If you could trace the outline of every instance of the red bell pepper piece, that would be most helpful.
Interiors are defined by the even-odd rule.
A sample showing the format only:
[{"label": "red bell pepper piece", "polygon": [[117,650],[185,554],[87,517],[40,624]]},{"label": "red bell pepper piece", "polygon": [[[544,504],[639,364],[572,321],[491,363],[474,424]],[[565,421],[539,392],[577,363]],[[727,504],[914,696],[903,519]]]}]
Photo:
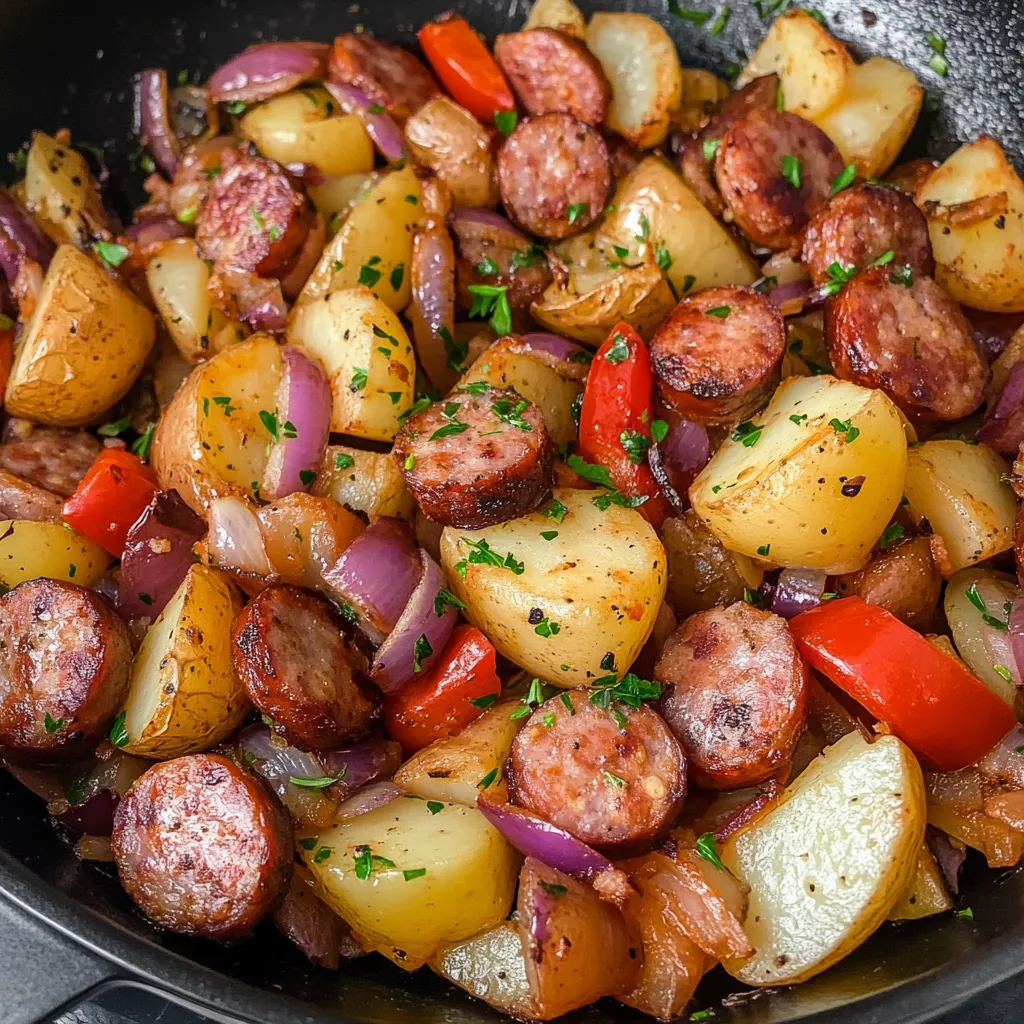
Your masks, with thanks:
[{"label": "red bell pepper piece", "polygon": [[893,733],[942,771],[956,771],[976,762],[997,744],[1017,722],[1011,708],[959,662],[885,610],[854,597],[828,602],[790,619],[790,628],[801,652],[808,662],[890,727]]},{"label": "red bell pepper piece", "polygon": [[598,350],[592,362],[583,396],[577,454],[586,462],[606,467],[616,490],[629,497],[647,497],[637,509],[656,528],[672,511],[661,491],[646,460],[646,451],[651,441],[652,404],[654,389],[654,380],[649,351],[643,340],[627,323],[619,322]]},{"label": "red bell pepper piece", "polygon": [[497,674],[495,648],[480,631],[470,625],[456,626],[442,656],[432,668],[386,699],[384,705],[384,718],[387,731],[408,752],[419,750],[437,739],[456,734],[483,713],[490,697],[498,697],[502,685]]},{"label": "red bell pepper piece", "polygon": [[451,16],[438,21],[425,24],[417,34],[424,52],[434,71],[454,100],[485,124],[492,124],[495,112],[515,110],[515,101],[507,81],[485,45],[466,20],[460,16]]},{"label": "red bell pepper piece", "polygon": [[116,558],[122,555],[129,530],[146,509],[158,489],[154,472],[135,455],[125,449],[109,448],[101,451],[72,495],[64,504],[62,518],[79,533],[98,544]]}]

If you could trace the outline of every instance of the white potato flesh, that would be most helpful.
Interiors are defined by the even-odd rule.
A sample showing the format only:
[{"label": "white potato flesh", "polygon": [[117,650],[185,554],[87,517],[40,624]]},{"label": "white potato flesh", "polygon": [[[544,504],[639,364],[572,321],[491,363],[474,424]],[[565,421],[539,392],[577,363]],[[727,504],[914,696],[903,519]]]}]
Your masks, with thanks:
[{"label": "white potato flesh", "polygon": [[896,62],[880,57],[873,57],[862,64],[855,66],[850,74],[847,89],[837,105],[814,121],[837,146],[845,164],[853,163],[860,177],[875,177],[884,173],[894,162],[914,127],[924,98],[924,91],[911,71]]},{"label": "white potato flesh", "polygon": [[425,800],[399,797],[388,804],[348,820],[321,833],[311,850],[300,850],[316,882],[317,894],[359,934],[362,943],[383,953],[407,970],[417,969],[444,944],[459,942],[500,924],[510,911],[521,858],[477,809],[450,803],[432,811]]},{"label": "white potato flesh", "polygon": [[[766,558],[776,565],[814,568],[837,574],[855,571],[866,565],[875,544],[901,500],[907,464],[907,446],[900,413],[884,393],[824,375],[786,379],[743,438],[738,432],[728,437],[690,487],[690,499],[695,512],[727,549],[752,557]],[[844,485],[863,477],[854,495],[844,494]]]},{"label": "white potato flesh", "polygon": [[647,15],[633,12],[595,13],[586,29],[586,44],[601,64],[612,89],[612,99],[607,112],[605,124],[641,149],[652,148],[664,141],[671,123],[671,113],[681,105],[682,73],[676,46],[663,27]]},{"label": "white potato flesh", "polygon": [[401,470],[390,452],[373,452],[341,445],[328,445],[311,491],[314,495],[328,497],[352,510],[364,513],[371,522],[383,515],[413,521],[416,509],[415,501],[405,482]]},{"label": "white potato flesh", "polygon": [[778,16],[735,83],[737,90],[756,78],[776,72],[779,76],[786,110],[810,120],[815,121],[840,102],[848,86],[854,63],[844,44],[832,37],[820,23],[806,11],[794,10]]},{"label": "white potato flesh", "polygon": [[730,837],[719,854],[724,864],[750,891],[744,927],[756,952],[750,958],[725,962],[726,971],[743,983],[758,986],[793,984],[815,976],[855,949],[881,924],[914,875],[925,828],[925,791],[921,768],[909,748],[894,736],[881,736],[870,744],[855,730],[824,751],[788,788],[777,807],[751,826]]},{"label": "white potato flesh", "polygon": [[318,185],[307,185],[308,192],[315,206],[329,221],[337,214],[332,232],[336,229],[356,204],[369,193],[383,175],[378,172],[372,171],[368,173],[360,173],[328,178]]},{"label": "white potato flesh", "polygon": [[929,441],[912,446],[908,453],[905,489],[909,512],[916,520],[927,519],[933,531],[944,540],[953,572],[1010,549],[1013,545],[1016,504],[1013,492],[1004,480],[1010,469],[1002,457],[986,445],[946,439]]},{"label": "white potato flesh", "polygon": [[928,203],[938,203],[946,208],[977,199],[1006,194],[1006,212],[959,226],[949,224],[941,217],[929,216],[929,232],[936,264],[935,278],[939,284],[957,300],[974,308],[996,312],[1024,312],[1024,184],[997,141],[989,136],[983,136],[957,150],[928,178],[915,197],[916,203],[928,212]]},{"label": "white potato flesh", "polygon": [[526,30],[545,27],[557,29],[580,39],[585,38],[586,28],[586,19],[577,6],[570,0],[536,0],[523,27]]},{"label": "white potato flesh", "polygon": [[517,926],[511,922],[504,922],[496,927],[467,941],[444,947],[432,958],[430,966],[440,975],[467,992],[491,1006],[513,1016],[526,1018],[530,1016],[531,991],[527,976],[522,944]]},{"label": "white potato flesh", "polygon": [[[609,651],[620,674],[627,672],[652,630],[666,590],[666,554],[652,527],[637,511],[612,504],[603,511],[593,501],[605,492],[556,488],[553,495],[567,510],[559,524],[537,512],[477,532],[446,527],[441,537],[441,558],[451,589],[466,605],[466,617],[486,634],[499,652],[530,673],[563,687],[586,685],[594,678],[607,672],[599,667]],[[504,561],[509,553],[524,566],[520,575],[507,567],[467,561],[482,540]],[[548,637],[542,624],[530,623],[531,612],[538,608],[558,630]],[[540,534],[556,530],[557,536],[547,541]]]},{"label": "white potato flesh", "polygon": [[330,430],[371,440],[391,441],[400,426],[398,417],[413,404],[416,367],[412,346],[398,316],[365,286],[333,290],[324,300],[299,307],[288,328],[289,342],[303,347],[320,360],[328,376],[333,398]]},{"label": "white potato flesh", "polygon": [[104,576],[112,560],[107,552],[63,523],[26,520],[0,520],[0,585],[10,589],[25,581],[42,577],[69,581],[73,581],[83,587],[90,587]]},{"label": "white potato flesh", "polygon": [[596,244],[611,253],[613,245],[628,250],[622,260],[627,266],[645,262],[650,252],[660,250],[672,259],[667,276],[678,294],[724,284],[747,285],[757,279],[759,272],[757,265],[721,224],[701,203],[673,169],[658,157],[648,156],[617,185],[612,201],[615,211],[605,218],[595,237]]},{"label": "white potato flesh", "polygon": [[940,869],[926,842],[919,849],[916,871],[906,889],[891,909],[887,919],[891,921],[914,920],[951,910],[952,903]]}]

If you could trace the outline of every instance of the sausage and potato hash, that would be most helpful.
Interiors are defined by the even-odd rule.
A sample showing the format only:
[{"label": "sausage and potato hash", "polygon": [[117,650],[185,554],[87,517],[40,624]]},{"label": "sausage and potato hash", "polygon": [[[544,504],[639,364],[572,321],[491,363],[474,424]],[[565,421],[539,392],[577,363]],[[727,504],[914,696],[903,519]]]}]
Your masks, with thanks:
[{"label": "sausage and potato hash", "polygon": [[913,72],[883,57],[858,63],[811,13],[782,13],[733,83],[682,64],[666,29],[641,13],[582,14],[570,0],[537,0],[524,27],[487,43],[451,12],[420,28],[421,56],[363,33],[251,46],[199,85],[172,86],[161,68],[136,78],[147,202],[126,221],[103,203],[100,168],[63,131],[36,134],[14,161],[25,173],[0,199],[0,764],[40,795],[83,859],[112,862],[127,893],[155,927],[228,944],[247,939],[265,918],[323,968],[374,951],[408,972],[425,966],[507,1015],[543,1021],[609,996],[665,1022],[688,1012],[704,973],[720,968],[750,987],[799,983],[829,968],[886,923],[953,911],[966,850],[1004,868],[1024,857],[1024,185],[996,139],[977,138],[944,161],[897,163],[925,96]]}]

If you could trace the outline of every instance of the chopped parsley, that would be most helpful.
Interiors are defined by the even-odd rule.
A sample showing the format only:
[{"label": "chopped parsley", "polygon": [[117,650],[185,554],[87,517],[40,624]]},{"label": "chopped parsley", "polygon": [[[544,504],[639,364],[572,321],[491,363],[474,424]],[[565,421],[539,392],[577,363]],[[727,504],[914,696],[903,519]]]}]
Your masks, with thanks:
[{"label": "chopped parsley", "polygon": [[831,194],[835,195],[849,187],[855,179],[856,175],[856,165],[852,163],[846,166],[832,182],[831,187]]},{"label": "chopped parsley", "polygon": [[974,920],[974,915],[971,907],[967,907],[955,912],[955,916],[960,919]]},{"label": "chopped parsley", "polygon": [[296,786],[303,788],[316,790],[325,788],[344,778],[345,772],[344,770],[335,776],[302,777],[289,776],[289,783]]},{"label": "chopped parsley", "polygon": [[44,716],[44,728],[47,734],[52,734],[64,727],[68,723],[65,718],[54,719],[47,711]]},{"label": "chopped parsley", "polygon": [[541,515],[558,523],[562,523],[568,511],[567,507],[557,499],[552,499],[540,512]]},{"label": "chopped parsley", "polygon": [[635,236],[637,241],[644,242],[648,240],[650,229],[649,219],[646,212],[641,212],[639,219],[640,223],[640,233]]},{"label": "chopped parsley", "polygon": [[708,31],[711,36],[716,37],[724,30],[730,18],[732,12],[730,6],[723,6],[713,23],[709,26]]},{"label": "chopped parsley", "polygon": [[670,253],[663,243],[659,243],[655,248],[655,260],[657,265],[662,271],[666,272],[671,268],[673,261]]},{"label": "chopped parsley", "polygon": [[131,446],[131,450],[134,454],[138,455],[140,459],[145,460],[149,458],[155,431],[155,424],[151,424],[146,430]]},{"label": "chopped parsley", "polygon": [[703,11],[681,7],[676,0],[669,0],[668,8],[669,12],[682,19],[696,25],[701,26],[711,19],[711,13]]},{"label": "chopped parsley", "polygon": [[555,539],[558,535],[558,531],[551,530],[547,531],[541,531],[540,535],[544,540],[549,541]]},{"label": "chopped parsley", "polygon": [[605,779],[606,783],[614,788],[623,789],[628,788],[628,782],[620,776],[607,770],[603,770],[602,773]]},{"label": "chopped parsley", "polygon": [[316,847],[317,839],[314,837],[309,837],[298,840],[298,845],[303,849],[307,851],[311,851]]},{"label": "chopped parsley", "polygon": [[432,403],[428,396],[420,395],[410,408],[402,413],[397,418],[398,422],[403,422],[410,417],[429,408]]},{"label": "chopped parsley", "polygon": [[770,544],[762,544],[757,549],[757,554],[760,556],[768,556],[770,549]]},{"label": "chopped parsley", "polygon": [[126,711],[122,710],[117,716],[114,721],[109,732],[109,741],[116,747],[121,748],[127,745],[131,740],[125,727]]},{"label": "chopped parsley", "polygon": [[894,250],[890,249],[883,253],[869,264],[870,267],[877,267],[884,266],[892,262],[895,255]]},{"label": "chopped parsley", "polygon": [[422,670],[422,662],[431,656],[434,652],[432,647],[425,633],[417,638],[414,644],[414,655],[413,664],[414,672],[417,673]]},{"label": "chopped parsley", "polygon": [[326,846],[321,846],[316,851],[313,857],[313,862],[318,864],[323,862],[329,858],[333,852],[333,848]]},{"label": "chopped parsley", "polygon": [[589,214],[590,206],[588,202],[572,203],[567,210],[567,220],[570,225],[575,225],[585,220]]},{"label": "chopped parsley", "polygon": [[669,426],[667,422],[659,419],[654,419],[651,424],[651,432],[654,443],[661,443],[665,438],[669,431]]},{"label": "chopped parsley", "polygon": [[890,274],[890,281],[895,284],[899,284],[909,288],[913,286],[913,275],[911,266],[907,264],[896,266]]},{"label": "chopped parsley", "polygon": [[560,624],[551,621],[545,616],[540,622],[535,625],[534,632],[538,635],[545,638],[549,638],[558,634],[561,628]]},{"label": "chopped parsley", "polygon": [[125,260],[128,256],[130,251],[127,247],[118,243],[106,241],[98,241],[94,243],[94,249],[104,262],[113,267],[119,267]]},{"label": "chopped parsley", "polygon": [[829,420],[829,425],[837,434],[844,435],[846,444],[851,444],[859,437],[860,431],[857,427],[852,425],[852,420],[841,421],[836,418]]},{"label": "chopped parsley", "polygon": [[878,542],[879,549],[885,550],[898,540],[903,537],[905,532],[903,527],[898,523],[892,522],[884,530]]},{"label": "chopped parsley", "polygon": [[753,447],[757,442],[760,437],[764,426],[755,424],[751,421],[745,421],[737,426],[732,433],[731,438],[735,441],[739,441],[746,447]]},{"label": "chopped parsley", "polygon": [[502,398],[492,404],[492,411],[499,420],[524,431],[532,431],[531,425],[521,417],[521,413],[528,408],[530,403],[525,399],[521,399],[513,405],[513,400],[508,398]]},{"label": "chopped parsley", "polygon": [[640,466],[645,461],[648,449],[652,443],[652,438],[637,431],[623,430],[619,436],[620,442],[630,462]]},{"label": "chopped parsley", "polygon": [[119,420],[107,423],[101,426],[97,429],[97,433],[106,437],[116,437],[128,429],[131,424],[130,418],[126,417]]},{"label": "chopped parsley", "polygon": [[372,854],[368,846],[362,845],[355,848],[353,852],[356,877],[361,880],[367,880],[375,868],[395,868],[395,863],[389,859]]},{"label": "chopped parsley", "polygon": [[540,884],[541,888],[550,895],[565,895],[568,891],[567,886],[560,884],[547,882],[541,879]]},{"label": "chopped parsley", "polygon": [[713,307],[704,311],[706,315],[721,319],[727,318],[731,312],[731,306],[727,305],[723,305],[721,306]]},{"label": "chopped parsley", "polygon": [[819,289],[824,296],[835,296],[847,282],[851,280],[856,273],[856,266],[851,264],[844,267],[837,262],[833,262],[827,269],[829,281]]},{"label": "chopped parsley", "polygon": [[444,810],[444,803],[437,801],[427,801],[426,806],[429,812],[434,815]]},{"label": "chopped parsley", "polygon": [[696,281],[696,276],[687,274],[684,278],[682,292],[688,292],[692,288]]},{"label": "chopped parsley", "polygon": [[334,459],[334,468],[338,470],[342,470],[350,468],[354,465],[355,461],[353,457],[347,454],[335,454]]},{"label": "chopped parsley", "polygon": [[698,838],[696,844],[697,851],[700,856],[711,863],[720,870],[724,870],[724,866],[720,859],[716,847],[714,835],[710,833],[705,833]]},{"label": "chopped parsley", "polygon": [[487,789],[494,783],[498,776],[499,768],[495,767],[479,780],[476,788]]},{"label": "chopped parsley", "polygon": [[791,422],[798,425],[807,420],[808,418],[808,414],[794,414],[789,417]]},{"label": "chopped parsley", "polygon": [[981,613],[982,620],[991,627],[1004,632],[1008,631],[1008,623],[997,618],[988,613],[984,600],[978,592],[976,583],[972,583],[970,587],[966,590],[966,595],[970,601]]},{"label": "chopped parsley", "polygon": [[361,266],[358,278],[358,284],[371,288],[376,286],[382,275],[381,271],[375,269],[374,262],[380,262],[380,257],[372,257],[367,263]]},{"label": "chopped parsley", "polygon": [[415,869],[404,869],[402,873],[406,882],[423,876],[427,873],[427,868],[419,868]]},{"label": "chopped parsley", "polygon": [[781,163],[783,177],[791,184],[793,188],[799,189],[802,185],[802,165],[799,157],[787,154],[782,156]]},{"label": "chopped parsley", "polygon": [[471,699],[469,704],[482,709],[490,708],[498,699],[498,694],[492,694],[486,694],[480,697]]},{"label": "chopped parsley", "polygon": [[612,344],[604,354],[604,358],[608,361],[614,364],[620,363],[627,359],[630,355],[630,349],[626,338],[619,332],[614,332],[612,339]]},{"label": "chopped parsley", "polygon": [[1013,680],[1012,674],[1008,668],[1004,665],[996,663],[992,666],[998,675],[1008,682],[1012,682]]},{"label": "chopped parsley", "polygon": [[516,250],[513,254],[511,261],[511,266],[517,269],[527,267],[532,265],[539,259],[545,258],[545,252],[541,247],[535,244],[531,244],[528,249],[524,251]]},{"label": "chopped parsley", "polygon": [[310,469],[304,469],[299,471],[299,475],[300,483],[304,486],[310,486],[315,480],[317,475],[315,471]]},{"label": "chopped parsley", "polygon": [[[507,568],[517,575],[522,575],[525,571],[524,563],[516,560],[510,551],[503,557],[498,553],[492,550],[486,540],[474,541],[464,536],[459,539],[472,549],[468,557],[468,562],[472,564],[481,564]],[[460,575],[465,576],[464,570]]]},{"label": "chopped parsley", "polygon": [[446,607],[450,607],[457,610],[462,610],[466,608],[465,603],[445,588],[441,588],[434,597],[434,607],[435,613],[439,618],[443,615]]},{"label": "chopped parsley", "polygon": [[494,124],[503,135],[507,136],[515,129],[517,122],[517,113],[515,109],[503,111],[495,111],[494,116]]},{"label": "chopped parsley", "polygon": [[511,329],[511,312],[507,296],[507,286],[477,285],[468,285],[468,291],[474,296],[469,313],[470,319],[488,317],[491,326],[499,336],[507,335]]},{"label": "chopped parsley", "polygon": [[476,264],[475,269],[480,276],[489,277],[497,276],[499,273],[499,267],[491,257],[487,256]]},{"label": "chopped parsley", "polygon": [[720,142],[720,138],[717,137],[704,140],[702,146],[703,155],[706,161],[710,162],[715,159]]},{"label": "chopped parsley", "polygon": [[390,286],[394,291],[398,291],[401,287],[404,275],[404,263],[398,263],[393,268],[389,278]]}]

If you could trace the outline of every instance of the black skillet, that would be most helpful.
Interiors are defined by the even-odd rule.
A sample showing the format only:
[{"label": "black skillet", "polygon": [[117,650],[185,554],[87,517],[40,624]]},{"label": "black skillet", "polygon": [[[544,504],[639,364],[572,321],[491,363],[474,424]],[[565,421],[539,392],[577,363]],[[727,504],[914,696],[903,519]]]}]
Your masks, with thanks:
[{"label": "black skillet", "polygon": [[[48,821],[40,802],[0,770],[0,1023],[32,1024],[88,991],[123,982],[155,988],[219,1021],[261,1024],[472,1024],[503,1019],[425,971],[409,976],[377,957],[367,957],[335,973],[312,967],[267,925],[251,943],[231,950],[157,933],[138,916],[110,871],[79,862]],[[17,148],[35,128],[71,127],[76,139],[105,147],[114,176],[137,186],[142,176],[131,160],[138,147],[131,133],[131,75],[153,64],[206,77],[219,63],[257,39],[329,38],[360,23],[385,38],[413,44],[415,28],[447,6],[445,0],[347,3],[318,0],[182,0],[103,0],[97,4],[58,0],[3,0],[0,4],[0,151]],[[823,976],[793,989],[720,1006],[718,1001],[732,990],[721,971],[706,979],[698,1006],[715,1006],[714,1021],[759,1024],[812,1019],[819,1024],[894,1024],[924,1021],[1024,968],[1024,873],[987,871],[972,855],[958,906],[972,908],[973,919],[951,916],[883,928],[862,948]],[[1024,170],[1024,11],[1015,0],[818,0],[829,27],[861,56],[883,53],[913,69],[933,97],[907,152],[944,157],[960,142],[988,132],[1000,139],[1019,168]],[[715,36],[666,12],[665,0],[627,0],[625,7],[651,14],[668,26],[686,63],[722,73],[754,48],[766,26],[748,0],[737,0],[726,30]],[[458,0],[453,4],[487,35],[520,26],[525,16],[523,0],[502,5]],[[595,1023],[648,1019],[608,1001],[572,1018]],[[926,28],[947,39],[948,78],[930,71]],[[583,9],[622,7],[622,0],[582,0]],[[711,0],[683,0],[712,11]]]}]

